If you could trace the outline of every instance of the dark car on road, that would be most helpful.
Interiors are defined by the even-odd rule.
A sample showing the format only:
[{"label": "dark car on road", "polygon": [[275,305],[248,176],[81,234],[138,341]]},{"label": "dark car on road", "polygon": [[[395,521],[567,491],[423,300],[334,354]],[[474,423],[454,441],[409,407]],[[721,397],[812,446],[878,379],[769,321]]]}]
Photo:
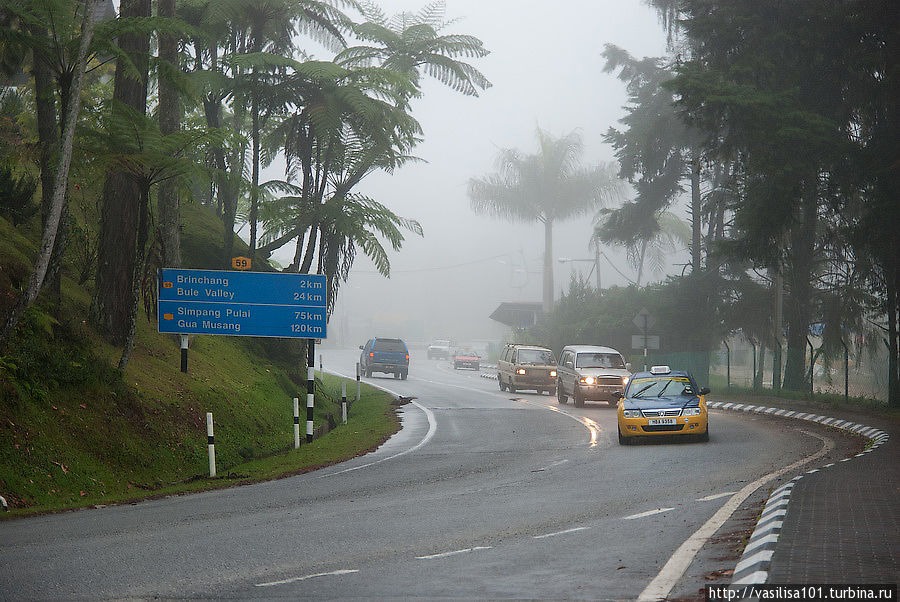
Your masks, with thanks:
[{"label": "dark car on road", "polygon": [[409,360],[409,353],[407,345],[401,339],[393,338],[373,338],[360,348],[362,352],[360,358],[360,370],[367,377],[371,377],[373,372],[392,373],[395,378],[406,379],[408,374]]}]

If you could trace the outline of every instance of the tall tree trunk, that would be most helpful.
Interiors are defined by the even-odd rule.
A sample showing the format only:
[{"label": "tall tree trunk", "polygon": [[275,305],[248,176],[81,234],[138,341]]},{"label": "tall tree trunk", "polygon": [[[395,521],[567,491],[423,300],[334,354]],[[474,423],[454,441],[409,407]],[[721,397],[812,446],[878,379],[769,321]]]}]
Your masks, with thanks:
[{"label": "tall tree trunk", "polygon": [[[51,65],[39,53],[35,55],[32,71],[34,79],[37,126],[40,153],[39,160],[42,199],[41,206],[42,228],[45,228],[52,211],[55,173],[54,165],[55,155],[59,150],[58,146],[59,138],[65,126],[65,114],[60,115],[58,122]],[[60,302],[59,269],[67,231],[67,220],[66,199],[64,198],[63,207],[51,257],[44,280],[51,285],[55,305],[58,311]],[[31,27],[31,33],[39,37],[47,34],[43,28]],[[63,94],[63,107],[70,98],[71,94]],[[68,84],[74,83],[69,79]]]},{"label": "tall tree trunk", "polygon": [[809,387],[806,360],[807,340],[812,309],[813,286],[812,281],[814,273],[818,202],[818,174],[816,171],[805,184],[801,199],[800,213],[796,225],[791,231],[791,251],[790,294],[785,313],[788,327],[787,350],[784,374],[784,388],[796,391],[807,391]]},{"label": "tall tree trunk", "polygon": [[88,48],[93,34],[94,15],[98,0],[86,0],[84,7],[81,36],[73,81],[73,93],[65,110],[66,118],[63,129],[50,209],[42,231],[42,238],[40,250],[26,290],[20,297],[0,332],[0,349],[4,348],[16,327],[25,309],[33,303],[43,283],[54,245],[67,189],[68,173],[72,156],[75,129],[80,111],[80,96]]},{"label": "tall tree trunk", "polygon": [[[101,229],[96,287],[92,309],[93,319],[113,344],[123,345],[128,335],[129,318],[134,299],[134,286],[132,280],[135,270],[137,237],[140,218],[141,188],[133,176],[121,170],[111,170],[107,175],[102,197]],[[129,33],[119,36],[119,47],[129,56],[139,73],[138,79],[127,73],[125,65],[120,59],[117,63],[114,85],[114,101],[120,102],[142,113],[146,112],[149,35]],[[150,0],[122,0],[120,14],[124,18],[150,16]]]},{"label": "tall tree trunk", "polygon": [[[168,180],[160,183],[157,200],[160,236],[161,258],[164,267],[181,267],[180,240],[180,200],[177,186],[174,181]],[[168,135],[177,132],[181,128],[182,109],[178,90],[167,77],[159,77],[159,125],[162,135]],[[159,38],[159,59],[176,71],[180,70],[177,37],[171,34],[161,34]],[[158,0],[158,15],[162,18],[175,18],[175,0]]]},{"label": "tall tree trunk", "polygon": [[[40,151],[39,158],[42,199],[42,227],[45,226],[51,212],[54,191],[53,187],[55,178],[54,161],[55,155],[58,151],[59,127],[57,121],[56,103],[51,69],[41,54],[35,54],[32,70],[35,87],[35,98],[38,138]],[[43,36],[47,32],[32,27],[31,34],[37,36]]]},{"label": "tall tree trunk", "polygon": [[[217,205],[222,207],[223,227],[223,246],[222,267],[228,270],[231,266],[231,259],[233,254],[234,234],[234,228],[237,204],[237,195],[233,185],[232,178],[228,175],[224,148],[220,146],[213,149],[213,157],[217,171],[216,177],[217,187]],[[205,98],[203,102],[205,115],[208,127],[213,128],[220,128],[222,124],[221,119],[221,105],[219,101]]]},{"label": "tall tree trunk", "polygon": [[260,142],[260,123],[258,94],[255,86],[252,92],[251,112],[252,128],[251,136],[252,138],[252,158],[250,200],[250,209],[249,213],[250,229],[250,238],[249,242],[250,256],[254,258],[257,242],[257,226],[258,216],[259,194]]},{"label": "tall tree trunk", "polygon": [[129,311],[126,336],[122,355],[118,364],[118,370],[124,370],[128,364],[134,345],[137,319],[146,255],[146,250],[149,237],[149,231],[150,213],[149,184],[144,183],[141,187],[141,192],[136,250],[132,280],[132,304]]},{"label": "tall tree trunk", "polygon": [[[68,205],[68,186],[63,201],[63,205],[53,249],[45,278],[45,285],[54,308],[54,312],[58,315],[61,310],[62,297],[61,286],[63,257],[67,245],[70,225],[70,215]],[[60,116],[59,131],[61,135],[64,128],[64,124],[67,116],[66,112],[72,93],[72,86],[74,82],[74,71],[64,71],[57,76],[58,88],[62,110]]]},{"label": "tall tree trunk", "polygon": [[553,220],[548,218],[544,220],[545,243],[543,273],[543,310],[546,315],[553,311],[554,299],[553,254]]},{"label": "tall tree trunk", "polygon": [[318,224],[312,224],[309,229],[309,236],[303,261],[301,266],[299,272],[304,274],[308,274],[311,267],[315,252],[319,228]]},{"label": "tall tree trunk", "polygon": [[900,352],[900,336],[898,336],[898,300],[898,289],[900,289],[900,260],[896,259],[900,250],[895,243],[892,258],[886,271],[887,294],[888,342],[888,405],[895,408],[900,406],[900,360],[898,356]]},{"label": "tall tree trunk", "polygon": [[692,151],[691,168],[691,211],[692,233],[691,256],[692,272],[699,275],[701,268],[701,239],[702,235],[701,206],[700,176],[701,172],[700,155],[700,150],[696,148]]}]

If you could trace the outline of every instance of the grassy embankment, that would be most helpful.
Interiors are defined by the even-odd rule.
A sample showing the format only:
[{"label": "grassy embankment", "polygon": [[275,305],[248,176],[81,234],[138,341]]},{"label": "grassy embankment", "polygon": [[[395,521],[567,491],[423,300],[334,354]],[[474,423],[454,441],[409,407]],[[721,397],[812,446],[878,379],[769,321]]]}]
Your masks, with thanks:
[{"label": "grassy embankment", "polygon": [[[305,405],[305,369],[301,347],[290,341],[236,337],[198,336],[192,338],[188,374],[180,373],[180,352],[174,336],[160,335],[142,312],[133,356],[123,375],[114,369],[122,349],[108,345],[87,322],[92,282],[82,285],[64,276],[60,311],[54,312],[46,298],[28,312],[5,355],[0,355],[0,491],[13,509],[0,517],[127,501],[267,479],[302,472],[349,458],[376,447],[399,428],[392,397],[364,384],[361,400],[352,406],[348,423],[294,451],[292,396]],[[15,228],[0,217],[0,316],[5,316],[15,300],[14,290],[26,283],[36,250],[36,232]],[[187,206],[185,210],[185,267],[210,268],[216,267],[222,228],[215,216],[200,207]],[[317,384],[315,427],[340,421],[340,378],[321,374]],[[208,478],[205,412],[214,413],[218,478]],[[76,266],[67,264],[65,276],[77,273]]]}]

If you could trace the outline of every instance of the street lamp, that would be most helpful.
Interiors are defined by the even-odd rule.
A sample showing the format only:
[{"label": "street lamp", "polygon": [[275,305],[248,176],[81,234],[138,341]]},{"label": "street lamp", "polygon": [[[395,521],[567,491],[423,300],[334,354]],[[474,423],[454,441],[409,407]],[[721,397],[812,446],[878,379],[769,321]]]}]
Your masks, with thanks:
[{"label": "street lamp", "polygon": [[[583,259],[579,258],[568,258],[564,257],[558,258],[558,263],[577,262],[589,262],[593,263],[592,271],[596,272],[596,288],[599,295],[601,291],[601,277],[599,267],[599,250],[598,248],[594,258],[587,258]],[[590,272],[587,276],[590,277]]]}]

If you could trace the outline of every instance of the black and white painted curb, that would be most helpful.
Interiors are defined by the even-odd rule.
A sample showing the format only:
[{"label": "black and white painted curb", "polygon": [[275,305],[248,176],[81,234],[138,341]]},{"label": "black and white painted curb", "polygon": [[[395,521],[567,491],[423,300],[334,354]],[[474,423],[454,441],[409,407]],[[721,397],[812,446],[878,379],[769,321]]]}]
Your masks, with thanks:
[{"label": "black and white painted curb", "polygon": [[[832,467],[835,462],[819,468],[813,469],[795,477],[789,482],[773,491],[768,500],[740,560],[734,570],[731,585],[736,586],[766,583],[772,558],[780,535],[792,491],[797,481],[807,475]],[[846,462],[874,451],[889,439],[888,433],[873,427],[825,416],[770,407],[724,402],[708,402],[707,407],[722,410],[741,411],[809,421],[823,425],[841,429],[868,439],[873,443],[864,451],[840,462]]]},{"label": "black and white painted curb", "polygon": [[488,370],[488,372],[482,372],[480,375],[481,378],[492,380],[498,380],[498,375],[496,371],[499,367],[496,365],[486,364],[482,364],[481,367],[482,370]]}]

